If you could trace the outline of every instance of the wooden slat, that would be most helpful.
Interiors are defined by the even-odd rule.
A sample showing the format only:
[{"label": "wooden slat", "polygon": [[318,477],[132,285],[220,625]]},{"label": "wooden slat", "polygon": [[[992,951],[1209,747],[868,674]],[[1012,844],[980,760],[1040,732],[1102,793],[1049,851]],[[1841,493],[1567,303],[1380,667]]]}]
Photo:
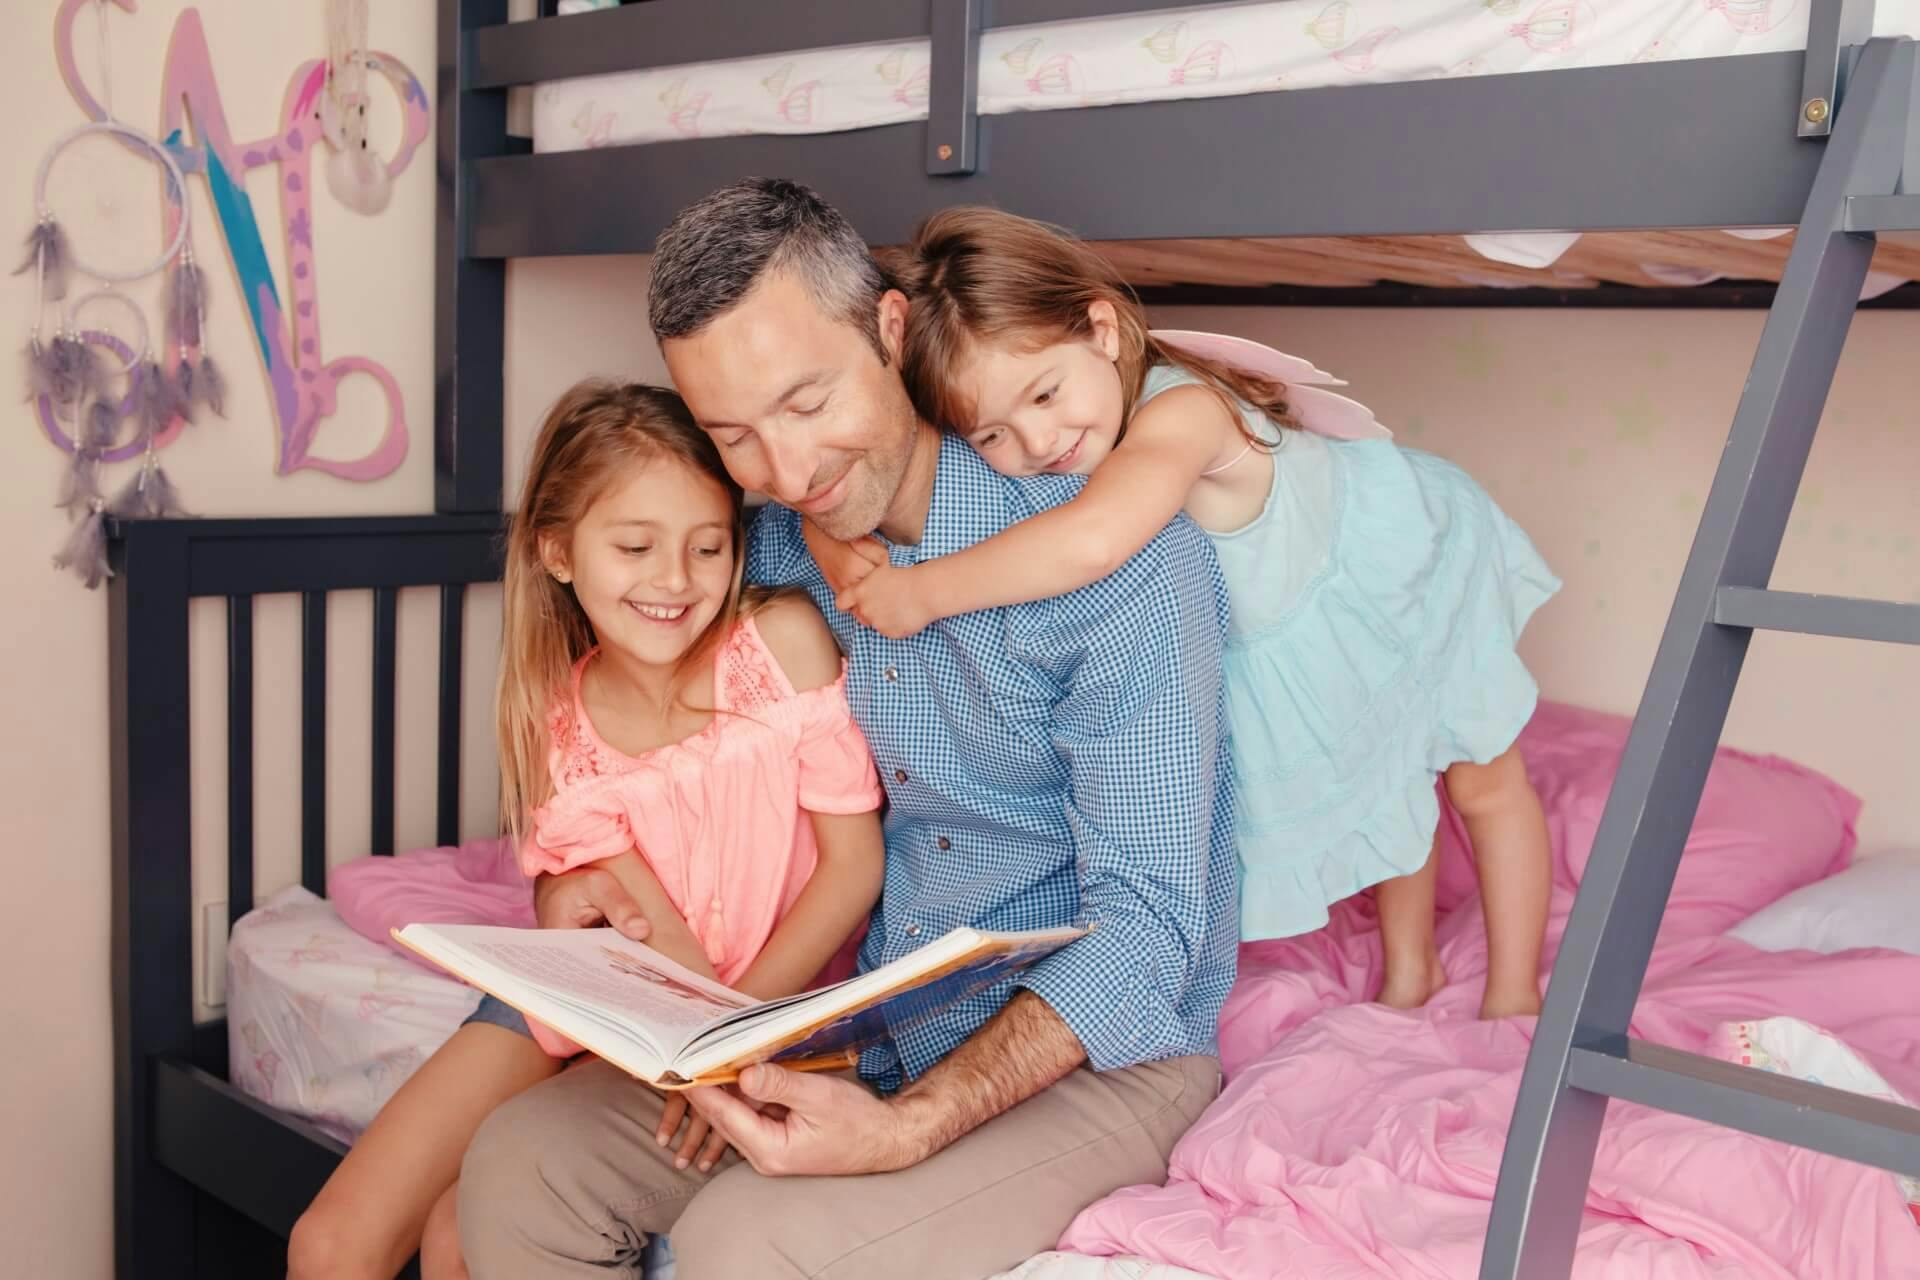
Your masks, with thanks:
[{"label": "wooden slat", "polygon": [[[1548,269],[1513,266],[1481,256],[1460,236],[1108,241],[1098,246],[1130,282],[1140,285],[1193,284],[1232,286],[1287,285],[1307,287],[1353,287],[1385,282],[1441,287],[1497,285],[1577,289],[1604,283],[1652,287],[1681,282],[1648,272],[1647,267],[1741,280],[1777,281],[1793,242],[1791,233],[1764,240],[1737,237],[1718,230],[1586,233]],[[1907,279],[1920,279],[1920,244],[1882,238],[1872,269]]]},{"label": "wooden slat", "polygon": [[459,795],[461,748],[462,663],[465,587],[460,584],[447,584],[441,588],[437,806],[436,838],[443,847],[459,844]]},{"label": "wooden slat", "polygon": [[253,723],[253,597],[238,594],[228,598],[228,900],[230,926],[252,909],[254,898],[253,852],[254,798]]},{"label": "wooden slat", "polygon": [[371,814],[370,853],[387,856],[394,852],[395,828],[396,701],[398,589],[382,587],[374,590],[372,662]]},{"label": "wooden slat", "polygon": [[301,808],[302,836],[302,885],[317,895],[326,895],[326,783],[327,597],[325,591],[307,591],[302,596]]}]

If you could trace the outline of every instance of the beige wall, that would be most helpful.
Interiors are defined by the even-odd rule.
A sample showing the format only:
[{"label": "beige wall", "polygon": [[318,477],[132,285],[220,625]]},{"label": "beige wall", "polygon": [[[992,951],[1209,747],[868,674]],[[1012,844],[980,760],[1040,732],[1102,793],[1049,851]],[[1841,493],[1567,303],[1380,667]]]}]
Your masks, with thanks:
[{"label": "beige wall", "polygon": [[[1550,694],[1623,709],[1631,707],[1759,325],[1755,315],[1346,312],[1169,314],[1167,323],[1243,330],[1304,353],[1346,376],[1407,442],[1447,454],[1471,468],[1533,534],[1570,585],[1527,634],[1526,651]],[[5,703],[16,730],[0,792],[14,871],[0,943],[0,1007],[15,1050],[0,1060],[0,1236],[19,1275],[98,1280],[110,1269],[106,601],[47,567],[65,522],[50,506],[62,464],[18,408],[0,446],[0,585],[7,603]],[[315,209],[327,356],[368,354],[399,377],[414,426],[413,449],[400,472],[374,485],[352,485],[312,473],[276,478],[265,391],[221,245],[197,185],[198,245],[214,279],[211,339],[234,384],[228,419],[198,424],[165,459],[196,512],[213,515],[415,512],[431,508],[431,175],[425,150],[379,219],[360,220],[321,195]],[[1913,352],[1920,315],[1862,320],[1783,560],[1780,584],[1920,600],[1910,491],[1920,444]],[[1769,638],[1761,643],[1730,731],[1734,742],[1798,755],[1866,793],[1868,843],[1920,843],[1920,804],[1906,778],[1918,693],[1904,652]],[[509,482],[542,406],[571,379],[591,371],[661,378],[641,314],[641,259],[522,262],[509,276]],[[320,6],[202,1],[228,115],[241,136],[266,133],[293,65],[325,50]],[[262,894],[296,879],[294,696],[273,670],[291,670],[297,612],[291,600],[267,600],[258,611],[257,830]],[[45,0],[18,0],[0,14],[0,113],[15,125],[0,148],[0,171],[19,233],[31,223],[29,191],[41,148],[79,119],[53,72]],[[332,610],[331,858],[354,857],[366,825],[366,602],[346,597]],[[221,614],[209,605],[193,617],[197,899],[223,899]],[[402,612],[401,844],[431,839],[433,598],[410,593]],[[116,101],[135,122],[152,125],[163,43],[181,0],[146,0],[139,16],[114,16]],[[484,675],[498,603],[481,592],[472,615],[465,810],[469,830],[483,829],[492,806]],[[133,194],[116,212],[85,200],[67,218],[77,242],[152,235],[150,187],[127,186],[127,161],[100,164],[101,182]],[[431,82],[434,36],[431,4],[375,5],[374,40]],[[342,451],[373,434],[373,398],[350,387],[337,425]],[[248,185],[276,253],[274,189],[264,169]],[[31,293],[19,279],[0,279],[6,310],[24,321]],[[25,398],[16,361],[0,359],[0,405]]]},{"label": "beige wall", "polygon": [[[48,567],[67,525],[52,507],[63,463],[30,422],[18,359],[0,359],[0,404],[13,406],[0,454],[0,589],[6,594],[4,703],[17,731],[0,784],[1,827],[15,856],[0,943],[0,1010],[14,1050],[0,1058],[0,1240],[7,1241],[7,1273],[57,1280],[97,1280],[111,1274],[107,796],[106,599]],[[352,484],[311,472],[278,477],[267,392],[230,266],[201,185],[193,182],[196,247],[212,281],[209,339],[231,382],[227,417],[197,423],[164,457],[194,513],[232,516],[403,513],[432,509],[432,144],[396,182],[391,206],[374,220],[347,212],[320,189],[313,212],[325,358],[358,353],[387,365],[401,384],[412,429],[412,448],[398,472],[374,484]],[[510,415],[522,446],[539,405],[574,377],[595,370],[659,376],[631,290],[591,286],[587,262],[517,263],[512,273]],[[256,836],[262,894],[297,881],[297,694],[281,673],[296,670],[298,605],[290,598],[267,598],[256,609]],[[235,136],[252,139],[272,131],[294,66],[326,51],[322,4],[200,2],[221,93]],[[0,146],[0,183],[13,209],[6,245],[31,227],[33,175],[46,145],[82,120],[53,67],[50,0],[17,0],[0,7],[0,117],[13,122]],[[330,609],[330,858],[336,862],[362,851],[367,823],[368,600],[344,595]],[[54,195],[76,247],[122,262],[159,249],[152,182],[134,161],[89,144],[62,158]],[[192,616],[196,900],[224,900],[223,630],[220,606],[205,601]],[[404,845],[431,841],[435,597],[409,591],[401,609],[399,837]],[[115,108],[133,124],[156,128],[163,49],[182,0],[144,0],[137,15],[111,18]],[[469,612],[470,653],[463,816],[472,831],[490,821],[496,789],[487,737],[498,593],[478,592]],[[416,0],[373,7],[373,40],[433,86],[434,5]],[[326,441],[341,456],[365,449],[381,428],[371,384],[348,382]],[[279,213],[271,170],[255,170],[247,184],[285,295]],[[33,290],[23,279],[0,277],[0,307],[17,326],[7,344],[24,343]],[[91,12],[79,23],[80,62],[91,84],[97,76]],[[382,101],[375,144],[390,147],[398,114]],[[644,265],[630,260],[611,269],[644,290]],[[157,284],[133,289],[157,316]]]}]

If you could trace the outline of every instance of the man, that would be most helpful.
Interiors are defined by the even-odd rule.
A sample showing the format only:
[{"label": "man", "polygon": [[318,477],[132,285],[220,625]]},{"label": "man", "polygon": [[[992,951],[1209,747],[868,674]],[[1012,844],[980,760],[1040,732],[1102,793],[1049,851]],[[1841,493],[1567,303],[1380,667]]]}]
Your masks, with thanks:
[{"label": "man", "polygon": [[[469,1267],[480,1280],[596,1275],[633,1265],[647,1234],[670,1230],[680,1280],[780,1277],[981,1277],[1051,1246],[1080,1208],[1121,1185],[1163,1181],[1169,1149],[1217,1093],[1216,1018],[1233,978],[1236,934],[1231,781],[1218,673],[1227,599],[1206,538],[1182,517],[1108,580],[1055,600],[947,619],[909,641],[888,641],[841,614],[803,542],[802,515],[839,540],[877,533],[896,565],[954,551],[1078,493],[1079,477],[1006,478],[916,417],[897,371],[907,300],[887,285],[860,236],[813,192],[788,181],[751,179],[685,209],[657,242],[650,296],[651,322],[676,385],[742,485],[776,499],[754,523],[746,568],[750,581],[807,589],[849,656],[848,698],[888,787],[886,882],[860,957],[867,969],[964,925],[1008,930],[1083,922],[1092,931],[1020,975],[869,1048],[854,1079],[753,1067],[734,1090],[696,1090],[692,1102],[734,1148],[712,1174],[682,1168],[654,1139],[662,1099],[599,1061],[575,1067],[502,1108],[478,1134],[462,1175],[459,1220]],[[588,868],[537,887],[543,923],[631,922],[638,912],[606,874]]]}]

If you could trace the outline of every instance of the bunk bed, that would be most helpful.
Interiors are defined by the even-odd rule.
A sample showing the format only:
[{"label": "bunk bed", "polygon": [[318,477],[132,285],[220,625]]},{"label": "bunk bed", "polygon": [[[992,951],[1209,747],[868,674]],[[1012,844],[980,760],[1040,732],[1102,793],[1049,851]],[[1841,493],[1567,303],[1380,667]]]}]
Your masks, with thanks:
[{"label": "bunk bed", "polygon": [[[1228,289],[1251,301],[1337,296],[1410,303],[1444,273],[1421,238],[1443,237],[1455,266],[1464,236],[1631,235],[1617,261],[1644,264],[1660,236],[1727,255],[1734,279],[1778,279],[1744,295],[1771,308],[1555,967],[1507,1141],[1480,1273],[1488,1280],[1567,1274],[1601,1121],[1616,1096],[1892,1170],[1920,1169],[1920,1114],[1832,1089],[1725,1066],[1627,1038],[1628,1020],[1748,642],[1756,628],[1920,643],[1916,607],[1769,591],[1768,578],[1848,325],[1874,268],[1913,279],[1920,205],[1915,46],[1866,0],[1811,0],[1803,42],[1793,0],[1704,0],[1703,5],[1639,5],[1783,35],[1770,51],[1580,66],[1552,60],[1503,73],[1408,76],[1039,110],[983,111],[981,56],[1004,29],[1152,14],[1156,33],[1224,6],[1149,0],[645,0],[610,10],[508,23],[506,0],[439,0],[435,515],[412,518],[125,523],[113,530],[111,601],[116,1260],[121,1277],[272,1274],[287,1231],[344,1151],[335,1137],[256,1101],[231,1081],[225,1026],[193,1022],[187,632],[192,599],[224,598],[228,622],[228,897],[236,920],[252,901],[252,600],[291,591],[303,598],[301,831],[306,888],[325,893],[326,599],[337,591],[373,592],[372,850],[393,850],[396,592],[426,586],[442,592],[438,835],[457,841],[460,624],[466,587],[495,577],[502,496],[505,272],[509,258],[642,252],[682,205],[745,173],[785,174],[815,186],[878,245],[901,242],[924,215],[954,202],[989,202],[1076,228],[1153,287]],[[794,50],[923,48],[926,68],[894,119],[834,132],[747,133],[538,150],[508,132],[508,89],[759,58],[772,78]],[[1466,5],[1524,44],[1515,27],[1553,43],[1594,11],[1574,0]],[[1547,291],[1564,298],[1604,281],[1612,304],[1637,296],[1630,271],[1582,269]],[[1292,2],[1265,8],[1323,26],[1362,6]],[[1650,276],[1649,302],[1705,296]],[[1742,239],[1726,232],[1785,229],[1792,237]]]}]

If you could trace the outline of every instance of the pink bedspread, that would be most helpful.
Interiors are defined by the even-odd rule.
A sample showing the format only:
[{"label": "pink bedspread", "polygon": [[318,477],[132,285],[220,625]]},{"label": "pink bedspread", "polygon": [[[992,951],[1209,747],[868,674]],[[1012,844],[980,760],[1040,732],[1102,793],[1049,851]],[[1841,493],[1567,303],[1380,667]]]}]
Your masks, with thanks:
[{"label": "pink bedspread", "polygon": [[[1377,980],[1379,941],[1368,901],[1340,904],[1328,929],[1302,938],[1248,946],[1222,1025],[1224,1095],[1174,1151],[1168,1186],[1126,1189],[1088,1208],[1070,1227],[1060,1247],[1094,1255],[1142,1255],[1233,1280],[1473,1277],[1532,1020],[1483,1023],[1474,1018],[1487,953],[1472,872],[1458,826],[1443,832],[1441,953],[1453,982],[1422,1012],[1401,1013],[1363,1002]],[[1920,1091],[1920,958],[1889,952],[1767,954],[1719,935],[1732,924],[1791,889],[1835,871],[1851,858],[1858,800],[1823,778],[1785,762],[1722,751],[1688,843],[1632,1031],[1650,1040],[1699,1052],[1719,1022],[1777,1014],[1795,1015],[1839,1035],[1910,1099]],[[1846,1278],[1920,1276],[1920,1234],[1890,1174],[1618,1102],[1610,1110],[1590,1187],[1575,1276],[1687,1280],[1703,1277]],[[1545,704],[1522,740],[1549,816],[1557,855],[1550,952],[1564,925],[1626,730],[1623,720]]]}]

